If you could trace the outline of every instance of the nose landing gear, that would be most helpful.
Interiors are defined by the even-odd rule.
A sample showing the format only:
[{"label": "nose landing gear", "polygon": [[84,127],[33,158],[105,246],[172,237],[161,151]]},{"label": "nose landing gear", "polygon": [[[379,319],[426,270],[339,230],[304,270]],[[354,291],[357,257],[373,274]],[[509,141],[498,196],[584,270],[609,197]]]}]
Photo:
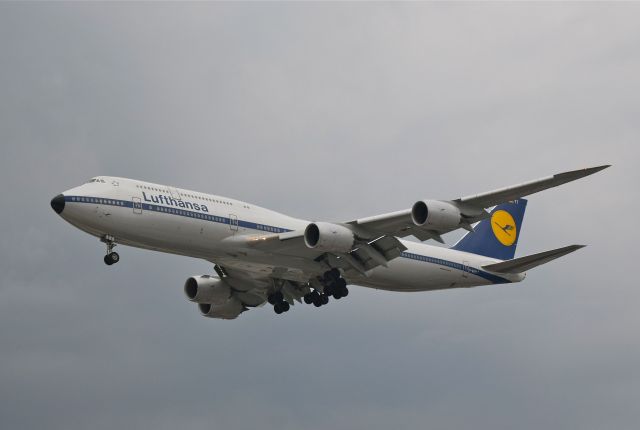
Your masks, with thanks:
[{"label": "nose landing gear", "polygon": [[113,251],[113,249],[116,245],[114,241],[115,240],[114,236],[106,235],[101,238],[101,241],[107,245],[107,253],[104,258],[105,264],[110,266],[116,263],[120,260],[119,254]]}]

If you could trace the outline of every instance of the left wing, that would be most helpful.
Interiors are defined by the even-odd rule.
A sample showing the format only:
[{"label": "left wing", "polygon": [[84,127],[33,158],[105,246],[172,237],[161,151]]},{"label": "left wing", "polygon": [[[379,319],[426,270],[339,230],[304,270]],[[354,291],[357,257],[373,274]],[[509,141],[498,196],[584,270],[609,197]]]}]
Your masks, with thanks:
[{"label": "left wing", "polygon": [[197,303],[202,314],[210,318],[229,319],[234,319],[250,308],[261,306],[269,300],[276,293],[281,295],[277,301],[287,302],[288,306],[293,305],[295,300],[300,302],[302,297],[312,291],[308,282],[300,283],[258,273],[252,271],[226,267],[215,264],[214,268],[218,277],[207,275],[190,277],[185,285],[185,293],[190,300]]},{"label": "left wing", "polygon": [[[348,226],[337,224],[354,237],[352,245],[348,249],[332,250],[311,248],[305,243],[304,231],[295,231],[278,234],[270,234],[239,236],[226,239],[227,243],[233,242],[237,249],[244,249],[248,252],[255,251],[270,254],[271,268],[267,267],[262,270],[265,275],[300,282],[304,282],[333,268],[342,269],[347,272],[354,272],[360,275],[366,275],[368,271],[378,266],[387,266],[389,261],[399,256],[406,248],[397,237],[383,234],[373,238],[360,237],[350,232]],[[227,264],[235,264],[232,260]]]}]

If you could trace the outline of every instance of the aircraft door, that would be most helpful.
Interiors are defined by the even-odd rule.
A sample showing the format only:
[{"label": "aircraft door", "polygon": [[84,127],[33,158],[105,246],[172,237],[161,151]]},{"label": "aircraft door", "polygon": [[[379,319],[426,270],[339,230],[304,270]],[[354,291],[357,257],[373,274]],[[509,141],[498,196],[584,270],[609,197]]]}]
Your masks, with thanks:
[{"label": "aircraft door", "polygon": [[140,198],[138,197],[132,197],[132,201],[133,213],[136,214],[142,214],[142,203]]},{"label": "aircraft door", "polygon": [[231,231],[235,231],[234,232],[238,231],[238,226],[239,224],[237,215],[231,214],[229,216],[229,224]]},{"label": "aircraft door", "polygon": [[469,262],[465,260],[465,261],[462,262],[462,277],[467,280],[470,270]]},{"label": "aircraft door", "polygon": [[181,200],[181,196],[179,192],[176,188],[171,186],[167,186],[167,188],[171,197],[177,200]]}]

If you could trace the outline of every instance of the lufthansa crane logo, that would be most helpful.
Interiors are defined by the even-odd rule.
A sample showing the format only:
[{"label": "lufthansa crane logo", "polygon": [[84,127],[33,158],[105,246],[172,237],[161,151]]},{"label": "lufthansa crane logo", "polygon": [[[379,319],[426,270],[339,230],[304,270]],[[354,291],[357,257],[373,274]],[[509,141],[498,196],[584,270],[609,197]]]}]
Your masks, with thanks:
[{"label": "lufthansa crane logo", "polygon": [[517,232],[515,220],[507,211],[499,210],[494,212],[491,218],[491,226],[494,234],[500,243],[506,246],[510,246],[513,245],[517,237]]}]

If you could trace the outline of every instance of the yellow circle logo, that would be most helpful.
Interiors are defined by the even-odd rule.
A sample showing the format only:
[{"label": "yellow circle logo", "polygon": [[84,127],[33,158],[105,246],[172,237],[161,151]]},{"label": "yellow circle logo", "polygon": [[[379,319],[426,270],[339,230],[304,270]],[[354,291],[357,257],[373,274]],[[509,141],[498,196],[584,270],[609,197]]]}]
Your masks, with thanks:
[{"label": "yellow circle logo", "polygon": [[493,213],[491,219],[491,226],[494,234],[500,243],[506,246],[512,246],[517,237],[517,233],[516,224],[512,216],[507,212],[503,210],[498,210]]}]

